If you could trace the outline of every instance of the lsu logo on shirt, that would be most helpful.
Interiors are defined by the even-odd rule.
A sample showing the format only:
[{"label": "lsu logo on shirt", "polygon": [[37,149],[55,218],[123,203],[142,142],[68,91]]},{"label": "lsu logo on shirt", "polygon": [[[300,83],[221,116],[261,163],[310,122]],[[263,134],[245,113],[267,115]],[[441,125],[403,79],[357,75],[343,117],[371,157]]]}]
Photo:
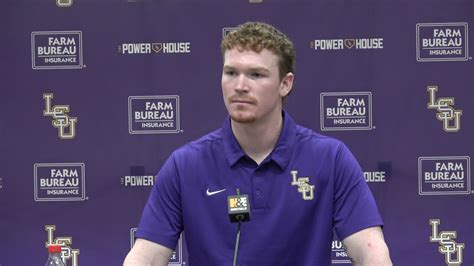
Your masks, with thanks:
[{"label": "lsu logo on shirt", "polygon": [[297,187],[297,191],[302,194],[303,201],[304,200],[313,200],[314,198],[314,192],[315,186],[310,184],[309,181],[309,177],[298,177],[298,172],[297,170],[293,170],[289,173],[291,173],[292,179],[291,185]]}]

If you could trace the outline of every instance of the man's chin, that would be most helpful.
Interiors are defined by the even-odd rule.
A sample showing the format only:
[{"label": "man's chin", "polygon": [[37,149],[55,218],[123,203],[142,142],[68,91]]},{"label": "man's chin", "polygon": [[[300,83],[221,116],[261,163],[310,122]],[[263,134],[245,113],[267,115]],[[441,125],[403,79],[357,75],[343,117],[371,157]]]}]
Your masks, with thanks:
[{"label": "man's chin", "polygon": [[256,119],[255,116],[251,115],[239,114],[231,113],[230,116],[233,121],[239,123],[251,123],[255,122]]}]

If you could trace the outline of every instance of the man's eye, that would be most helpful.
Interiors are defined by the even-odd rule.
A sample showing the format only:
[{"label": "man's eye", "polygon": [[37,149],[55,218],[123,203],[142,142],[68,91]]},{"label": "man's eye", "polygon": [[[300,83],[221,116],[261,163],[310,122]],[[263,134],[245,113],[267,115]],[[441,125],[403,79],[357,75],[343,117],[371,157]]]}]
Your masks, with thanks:
[{"label": "man's eye", "polygon": [[251,76],[255,78],[259,78],[263,77],[263,75],[259,73],[252,73]]}]

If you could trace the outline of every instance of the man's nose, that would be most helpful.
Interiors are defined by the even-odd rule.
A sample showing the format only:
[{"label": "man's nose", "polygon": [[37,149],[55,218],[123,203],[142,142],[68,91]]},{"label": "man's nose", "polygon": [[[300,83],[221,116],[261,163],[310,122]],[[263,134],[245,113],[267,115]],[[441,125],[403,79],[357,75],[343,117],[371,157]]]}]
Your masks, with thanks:
[{"label": "man's nose", "polygon": [[235,90],[241,92],[248,92],[249,90],[248,81],[245,75],[244,74],[240,74],[237,78],[236,83],[237,81],[236,85]]}]

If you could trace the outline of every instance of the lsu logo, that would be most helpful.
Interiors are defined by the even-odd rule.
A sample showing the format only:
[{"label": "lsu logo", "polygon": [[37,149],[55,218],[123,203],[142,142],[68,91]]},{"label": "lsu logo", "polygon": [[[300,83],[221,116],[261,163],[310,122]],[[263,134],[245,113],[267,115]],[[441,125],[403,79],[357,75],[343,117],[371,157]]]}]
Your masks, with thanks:
[{"label": "lsu logo", "polygon": [[440,223],[440,219],[430,219],[429,221],[432,227],[432,234],[430,237],[430,242],[438,242],[440,245],[438,249],[440,253],[445,255],[445,259],[446,265],[451,266],[457,266],[462,264],[463,260],[463,255],[464,243],[457,243],[455,240],[457,236],[456,231],[446,231],[438,232],[438,227]]},{"label": "lsu logo", "polygon": [[43,112],[43,116],[51,116],[53,120],[52,121],[52,126],[58,129],[58,135],[60,139],[73,139],[76,135],[76,124],[78,121],[78,117],[70,117],[68,114],[70,110],[70,105],[61,105],[51,106],[51,101],[53,98],[53,93],[44,93],[43,98],[45,101],[45,109]]},{"label": "lsu logo", "polygon": [[74,266],[78,266],[78,255],[80,254],[80,250],[78,249],[73,249],[69,246],[72,244],[72,238],[70,237],[58,237],[54,238],[53,236],[53,232],[55,231],[56,226],[54,225],[47,225],[46,224],[45,229],[47,233],[47,241],[45,244],[46,249],[49,245],[60,245],[61,247],[61,256],[64,263],[66,266],[66,260],[71,260],[71,265]]},{"label": "lsu logo", "polygon": [[438,113],[436,115],[437,119],[443,122],[443,130],[446,132],[456,132],[460,131],[460,118],[462,114],[462,110],[456,110],[451,106],[454,105],[454,97],[448,97],[440,98],[436,99],[436,93],[438,90],[438,86],[428,86],[427,91],[429,92],[429,96],[428,109],[436,109]]},{"label": "lsu logo", "polygon": [[309,177],[302,177],[298,178],[297,176],[298,172],[297,170],[294,170],[290,172],[292,176],[292,180],[291,185],[299,187],[298,188],[298,192],[302,194],[303,201],[304,200],[313,200],[314,198],[314,190],[315,186],[309,184]]},{"label": "lsu logo", "polygon": [[56,5],[59,7],[71,7],[73,3],[73,0],[56,0]]}]

